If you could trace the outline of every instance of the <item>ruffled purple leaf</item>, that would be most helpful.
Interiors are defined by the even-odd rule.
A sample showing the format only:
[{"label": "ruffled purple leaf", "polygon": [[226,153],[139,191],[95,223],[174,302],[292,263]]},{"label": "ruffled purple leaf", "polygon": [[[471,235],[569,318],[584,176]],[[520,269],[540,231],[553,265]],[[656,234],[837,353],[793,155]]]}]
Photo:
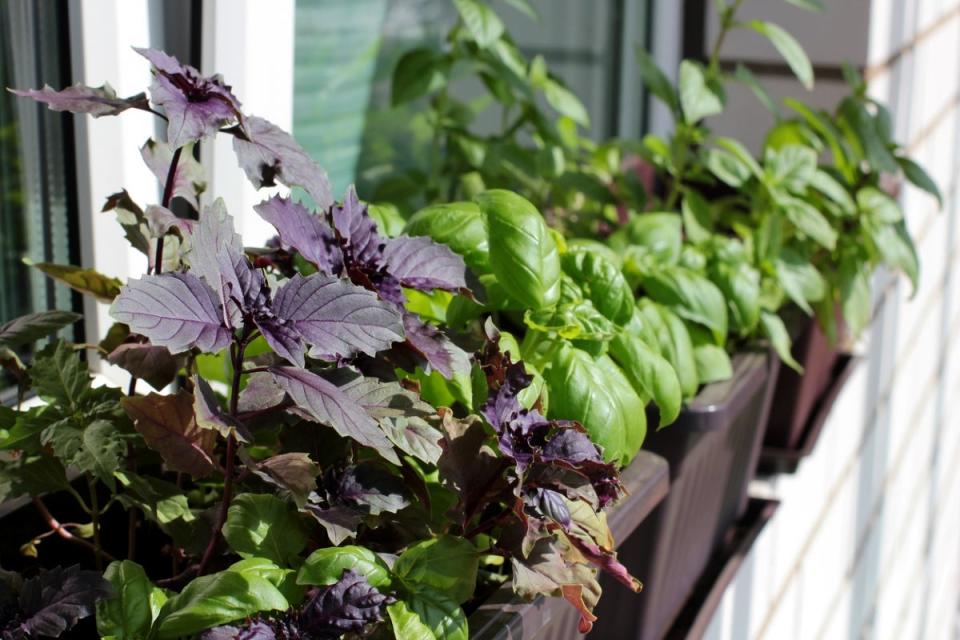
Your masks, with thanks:
[{"label": "ruffled purple leaf", "polygon": [[215,293],[207,284],[191,273],[170,273],[129,280],[110,308],[110,314],[117,321],[127,324],[133,332],[146,336],[154,345],[166,347],[174,354],[197,348],[204,353],[216,353],[228,346],[232,337],[231,331],[225,326],[219,302]]},{"label": "ruffled purple leaf", "polygon": [[78,565],[65,569],[59,567],[43,572],[38,576],[24,581],[19,597],[21,621],[18,628],[27,638],[44,637],[58,637],[65,631],[71,628],[81,619],[93,614],[98,601],[113,596],[112,585],[96,571],[84,570]]},{"label": "ruffled purple leaf", "polygon": [[383,620],[385,608],[396,600],[392,597],[381,593],[362,575],[347,568],[338,581],[332,585],[315,589],[306,603],[301,609],[299,619],[301,630],[313,637],[323,639],[339,638],[345,633],[362,631],[366,626]]},{"label": "ruffled purple leaf", "polygon": [[[310,355],[331,361],[363,353],[371,356],[396,342],[404,339],[400,313],[393,306],[378,299],[376,294],[334,277],[316,273],[304,278],[298,274],[282,286],[274,297],[272,311],[282,323],[294,329],[311,348]],[[301,353],[295,362],[303,366],[303,357]]]},{"label": "ruffled purple leaf", "polygon": [[134,48],[135,50],[149,60],[153,67],[154,79],[150,89],[152,101],[163,109],[168,120],[167,129],[167,142],[173,150],[190,143],[215,134],[221,127],[229,123],[243,120],[239,102],[219,76],[205,77],[195,68],[180,63],[176,58],[158,50]]},{"label": "ruffled purple leaf", "polygon": [[298,186],[303,188],[322,210],[333,204],[329,181],[325,171],[309,157],[292,136],[264,118],[252,116],[245,119],[242,134],[234,138],[233,145],[239,164],[255,188],[274,186],[278,182],[290,187]]},{"label": "ruffled purple leaf", "polygon": [[333,225],[343,244],[342,248],[350,262],[357,265],[372,266],[380,266],[387,240],[380,236],[375,222],[368,212],[367,206],[359,200],[353,185],[348,188],[342,203],[333,206],[331,210]]},{"label": "ruffled purple leaf", "polygon": [[352,438],[362,445],[370,447],[377,451],[387,460],[399,465],[400,461],[393,449],[392,444],[374,419],[355,401],[334,385],[322,377],[306,370],[287,367],[276,367],[269,369],[277,382],[291,398],[300,415],[312,421],[332,427],[342,436]]},{"label": "ruffled purple leaf", "polygon": [[192,379],[194,387],[193,404],[195,422],[201,428],[215,431],[225,438],[232,435],[242,442],[249,442],[252,436],[244,425],[224,411],[208,382],[204,379],[195,375]]},{"label": "ruffled purple leaf", "polygon": [[42,89],[22,90],[9,89],[13,93],[22,97],[27,97],[46,104],[53,111],[66,111],[74,113],[88,113],[95,117],[112,116],[131,108],[145,109],[149,107],[145,94],[141,93],[127,98],[119,98],[113,88],[108,84],[98,87],[91,87],[77,84],[62,90],[58,91],[46,85]]},{"label": "ruffled purple leaf", "polygon": [[[199,197],[206,189],[207,183],[203,168],[193,155],[193,144],[186,144],[182,151],[174,175],[172,198],[181,198],[187,201],[196,210],[200,211]],[[168,144],[156,141],[151,138],[140,149],[141,156],[148,167],[158,180],[161,185],[165,186],[170,166],[172,162],[173,152]]]},{"label": "ruffled purple leaf", "polygon": [[323,218],[313,214],[304,206],[288,197],[275,196],[253,207],[258,214],[277,229],[283,249],[294,250],[324,273],[337,276],[343,269],[343,256],[333,231]]},{"label": "ruffled purple leaf", "polygon": [[561,493],[550,489],[540,488],[535,488],[525,498],[525,503],[538,515],[544,516],[555,522],[565,528],[571,527],[571,514],[565,502]]},{"label": "ruffled purple leaf", "polygon": [[289,492],[300,507],[305,505],[309,496],[316,489],[316,479],[320,472],[320,467],[312,461],[308,454],[300,452],[288,452],[269,457],[251,467],[253,473],[269,484]]},{"label": "ruffled purple leaf", "polygon": [[345,541],[356,537],[360,525],[366,515],[353,507],[342,505],[324,506],[315,502],[306,505],[305,509],[324,529],[330,541],[334,546],[338,546]]},{"label": "ruffled purple leaf", "polygon": [[200,640],[285,640],[289,637],[291,639],[298,636],[290,636],[284,635],[278,636],[273,627],[262,621],[252,621],[251,623],[243,627],[232,625],[227,625],[214,628],[203,632],[200,636]]},{"label": "ruffled purple leaf", "polygon": [[187,257],[193,274],[201,277],[218,293],[228,326],[236,328],[245,315],[257,313],[266,308],[269,299],[263,275],[251,266],[244,253],[241,237],[234,230],[232,217],[227,213],[223,201],[219,199],[203,210],[199,224],[195,227],[191,239],[191,249]]},{"label": "ruffled purple leaf", "polygon": [[151,344],[135,342],[128,342],[120,345],[109,354],[106,359],[110,363],[124,369],[136,377],[144,380],[153,387],[158,390],[163,388],[174,380],[180,368],[183,364],[183,356],[173,356],[166,347]]},{"label": "ruffled purple leaf", "polygon": [[328,503],[335,505],[347,505],[358,508],[366,514],[377,515],[385,512],[396,513],[410,504],[409,496],[402,479],[388,472],[378,465],[366,463],[351,465],[341,470],[330,467],[324,474],[323,483]]},{"label": "ruffled purple leaf", "polygon": [[457,291],[466,289],[466,267],[462,257],[452,251],[448,246],[436,243],[429,237],[399,237],[388,241],[383,253],[383,260],[387,271],[405,287],[426,291],[437,289]]},{"label": "ruffled purple leaf", "polygon": [[449,379],[456,373],[468,373],[471,367],[468,355],[436,327],[426,323],[417,316],[410,313],[404,313],[403,318],[404,331],[408,343],[423,360],[422,364],[427,373],[434,369]]}]

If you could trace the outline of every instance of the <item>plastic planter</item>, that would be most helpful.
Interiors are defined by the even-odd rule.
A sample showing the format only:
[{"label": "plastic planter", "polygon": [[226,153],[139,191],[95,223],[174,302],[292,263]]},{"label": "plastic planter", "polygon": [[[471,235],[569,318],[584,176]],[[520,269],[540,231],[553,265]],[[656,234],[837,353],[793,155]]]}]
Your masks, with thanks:
[{"label": "plastic planter", "polygon": [[[582,638],[577,629],[578,616],[573,607],[561,598],[538,598],[531,602],[523,601],[514,594],[508,581],[469,617],[471,640],[498,640],[519,639],[562,640]],[[608,521],[616,542],[624,540],[636,529],[667,494],[668,482],[667,462],[661,457],[642,450],[621,476],[629,494],[610,511]],[[601,601],[621,591],[634,602],[640,600],[644,595],[630,592],[620,584],[608,588],[605,584]]]},{"label": "plastic planter", "polygon": [[788,367],[783,367],[778,379],[772,407],[764,438],[764,447],[792,450],[797,448],[819,400],[824,397],[834,379],[834,369],[841,352],[830,343],[814,319],[797,314],[790,322],[794,357],[805,370],[802,375]]},{"label": "plastic planter", "polygon": [[770,352],[750,352],[736,355],[733,362],[733,375],[730,380],[706,386],[685,408],[676,423],[649,435],[645,448],[664,457],[669,462],[671,488],[667,497],[620,548],[620,560],[646,585],[639,598],[629,598],[604,585],[605,593],[598,608],[599,621],[594,628],[594,637],[657,640],[669,629],[703,573],[714,550],[721,547],[735,522],[742,516],[747,505],[747,487],[754,473],[780,361]]}]

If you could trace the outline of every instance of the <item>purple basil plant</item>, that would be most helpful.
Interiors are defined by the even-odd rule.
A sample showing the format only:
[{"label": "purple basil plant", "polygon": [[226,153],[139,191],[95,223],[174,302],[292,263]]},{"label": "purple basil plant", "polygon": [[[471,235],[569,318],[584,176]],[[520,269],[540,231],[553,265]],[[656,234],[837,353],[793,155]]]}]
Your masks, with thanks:
[{"label": "purple basil plant", "polygon": [[[61,614],[66,628],[96,609],[97,630],[106,637],[331,638],[389,628],[396,637],[467,637],[464,604],[473,599],[483,551],[510,559],[514,589],[523,596],[562,595],[580,611],[582,631],[589,630],[598,593],[597,570],[607,570],[634,591],[640,586],[617,560],[602,510],[623,494],[618,476],[577,422],[550,420],[518,399],[530,381],[523,364],[500,352],[496,327],[477,328],[472,357],[439,326],[408,310],[409,291],[472,296],[463,259],[446,246],[424,237],[386,237],[352,187],[335,203],[325,173],[286,132],[262,118],[246,115],[229,86],[157,50],[137,49],[152,65],[153,81],[148,94],[120,98],[109,86],[15,91],[56,109],[100,117],[135,109],[151,112],[167,123],[166,142],[148,140],[140,153],[163,187],[161,203],[142,207],[124,190],[109,196],[104,210],[115,211],[130,244],[148,256],[148,273],[124,283],[90,270],[62,265],[37,265],[48,274],[107,303],[117,323],[98,347],[107,360],[132,374],[127,393],[94,387],[78,349],[61,340],[37,352],[30,367],[11,352],[76,320],[76,315],[35,314],[0,326],[2,362],[50,404],[0,415],[0,448],[19,452],[13,463],[0,463],[0,493],[29,494],[52,530],[34,539],[32,549],[51,533],[94,552],[97,563],[112,561],[101,580],[71,568],[67,574],[92,586],[76,607]],[[246,249],[222,200],[206,203],[204,174],[194,155],[195,146],[216,135],[231,135],[239,166],[256,188],[280,185],[304,190],[307,200],[274,194],[254,208],[278,233],[266,249]],[[79,469],[89,485],[92,542],[54,519],[41,494],[68,489],[66,468]],[[415,369],[471,379],[479,395],[476,406],[434,407],[420,398]],[[117,560],[100,537],[101,519],[115,506],[129,512],[128,560]],[[137,564],[136,531],[148,526],[166,536],[169,572]],[[158,389],[176,381],[173,393],[136,394],[138,379]],[[37,612],[29,607],[0,625],[15,630]],[[221,379],[209,374],[211,361],[226,365]]]}]

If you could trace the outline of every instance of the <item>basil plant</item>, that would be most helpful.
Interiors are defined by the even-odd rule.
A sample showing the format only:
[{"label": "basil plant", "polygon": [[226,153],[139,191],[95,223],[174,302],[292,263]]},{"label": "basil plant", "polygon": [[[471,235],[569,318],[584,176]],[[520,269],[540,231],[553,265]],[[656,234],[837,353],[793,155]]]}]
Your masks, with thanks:
[{"label": "basil plant", "polygon": [[[325,173],[286,132],[264,119],[246,114],[228,86],[156,50],[137,50],[153,65],[150,92],[121,98],[108,86],[16,91],[60,111],[111,117],[131,109],[150,112],[166,123],[166,141],[148,140],[140,152],[163,186],[161,203],[139,206],[125,190],[110,196],[104,209],[115,214],[131,245],[147,256],[148,273],[125,282],[75,265],[37,264],[48,275],[109,306],[115,323],[99,344],[76,344],[51,336],[80,318],[57,310],[14,319],[0,326],[0,361],[38,402],[0,411],[0,501],[28,496],[47,528],[24,541],[20,551],[35,564],[58,555],[56,539],[89,553],[78,567],[50,568],[26,579],[14,572],[0,572],[0,636],[19,638],[55,636],[72,627],[113,639],[385,637],[467,639],[467,611],[505,580],[522,596],[563,596],[579,611],[579,630],[588,632],[601,591],[596,574],[605,569],[634,592],[641,586],[617,560],[603,511],[624,493],[616,467],[624,451],[600,449],[570,415],[545,414],[537,367],[523,364],[517,349],[488,317],[464,336],[438,322],[430,301],[455,299],[469,307],[475,297],[462,254],[425,236],[391,234],[389,215],[363,203],[353,189],[334,202]],[[305,196],[271,195],[254,208],[278,233],[266,247],[246,249],[222,200],[205,201],[206,180],[192,150],[215,135],[230,135],[239,166],[255,187],[296,186]],[[530,268],[552,260],[536,310],[560,299],[560,254],[541,221],[540,263],[524,262],[528,246],[489,245],[490,265],[500,258],[520,270],[502,285],[510,297],[534,290]],[[127,390],[96,384],[85,354],[92,351],[131,374]],[[425,400],[466,379],[470,400],[431,403]],[[66,523],[52,512],[72,500],[83,521]]]}]

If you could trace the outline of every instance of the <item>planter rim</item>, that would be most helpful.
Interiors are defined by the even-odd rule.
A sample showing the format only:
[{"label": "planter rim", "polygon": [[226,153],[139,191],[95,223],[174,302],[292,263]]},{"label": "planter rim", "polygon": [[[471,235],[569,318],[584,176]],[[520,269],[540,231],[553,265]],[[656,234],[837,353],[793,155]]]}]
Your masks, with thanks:
[{"label": "planter rim", "polygon": [[813,452],[818,442],[824,426],[836,401],[847,382],[863,358],[847,353],[840,353],[831,375],[832,379],[826,391],[815,403],[815,408],[803,430],[799,443],[795,448],[764,446],[761,451],[758,470],[765,475],[781,473],[791,474],[796,472],[801,461]]},{"label": "planter rim", "polygon": [[769,373],[770,360],[774,357],[769,350],[761,351],[744,351],[734,354],[732,361],[732,376],[727,380],[708,384],[681,410],[687,413],[690,427],[699,430],[715,430],[726,424],[728,415],[736,415],[763,385]]},{"label": "planter rim", "polygon": [[[511,638],[531,639],[537,636],[533,630],[546,628],[555,614],[556,607],[570,607],[563,599],[539,596],[532,601],[525,601],[514,593],[509,581],[494,592],[469,618],[470,629],[470,640],[505,640]],[[608,522],[617,545],[627,538],[666,496],[668,491],[669,477],[667,462],[662,457],[647,451],[641,450],[631,464],[622,471],[622,479],[628,494],[608,512]]]}]

